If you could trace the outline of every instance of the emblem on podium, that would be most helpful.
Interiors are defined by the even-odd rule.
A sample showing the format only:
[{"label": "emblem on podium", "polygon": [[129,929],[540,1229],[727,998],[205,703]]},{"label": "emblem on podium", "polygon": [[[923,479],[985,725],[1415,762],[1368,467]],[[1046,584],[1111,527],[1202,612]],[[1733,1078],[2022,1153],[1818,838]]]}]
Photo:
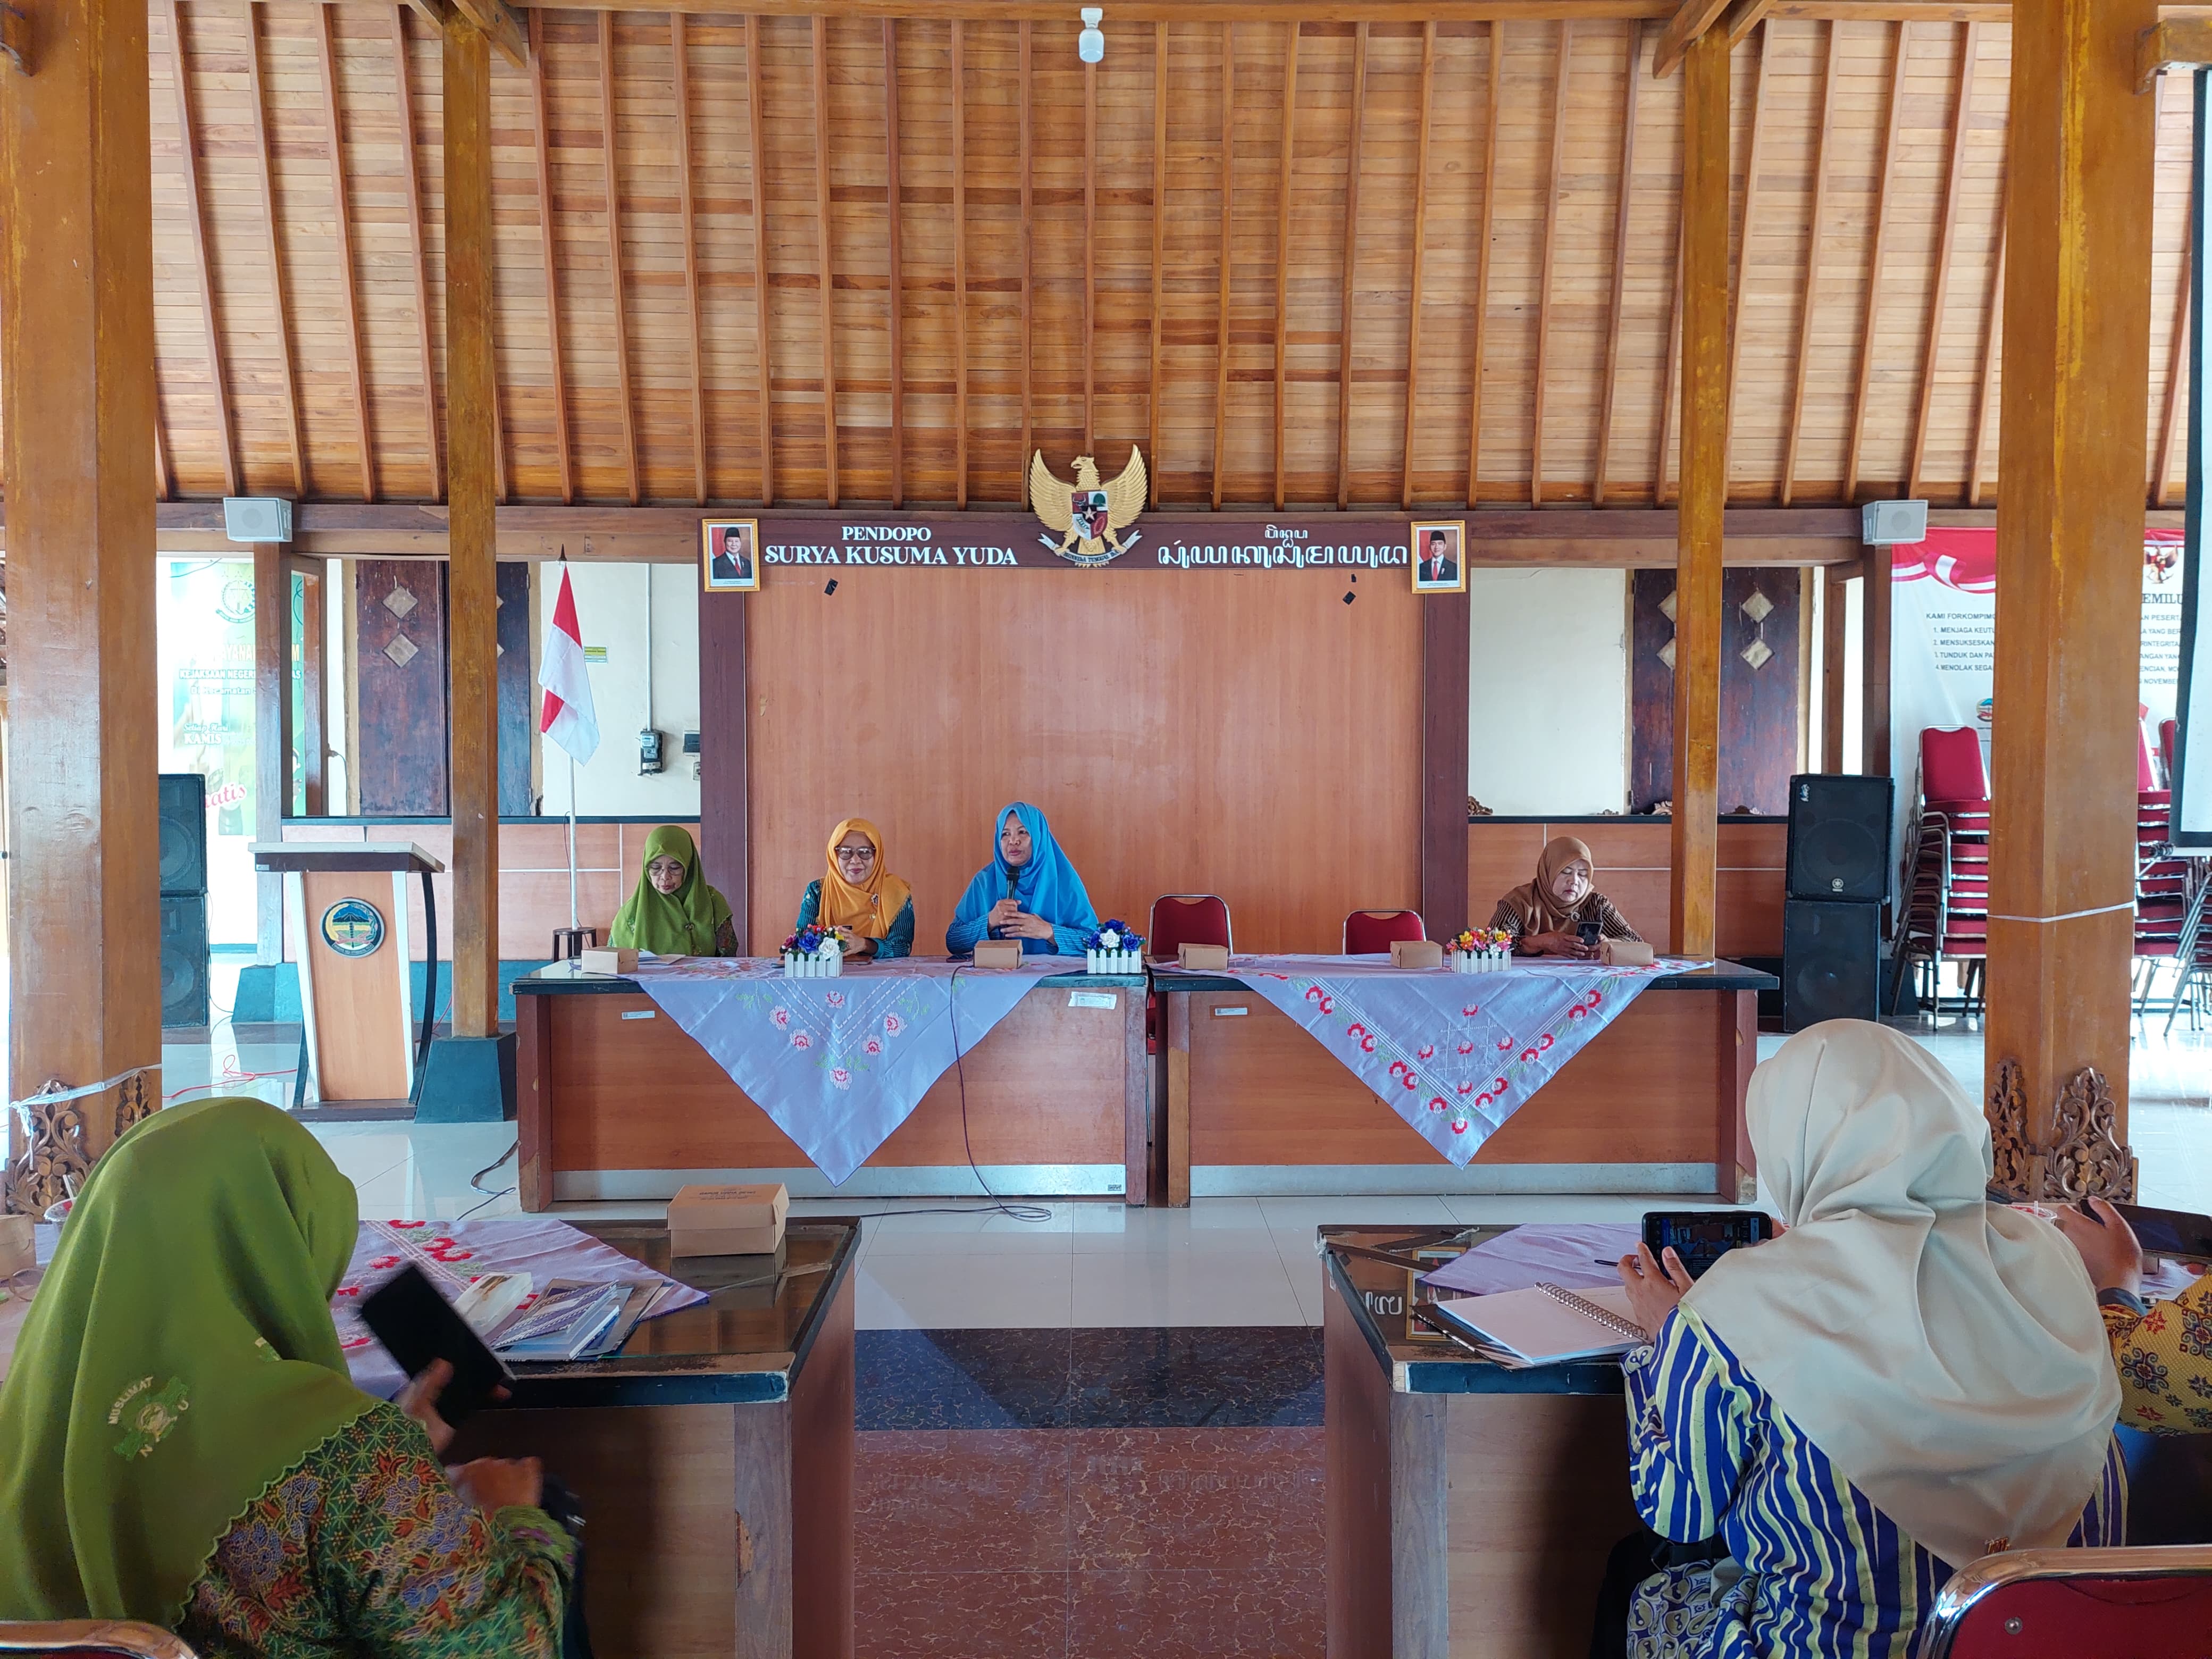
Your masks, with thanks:
[{"label": "emblem on podium", "polygon": [[1133,446],[1129,460],[1119,477],[1109,483],[1102,480],[1094,457],[1080,456],[1074,460],[1076,477],[1073,485],[1055,477],[1045,464],[1041,450],[1034,453],[1029,478],[1030,503],[1046,529],[1056,534],[1039,537],[1040,544],[1079,566],[1103,566],[1134,547],[1139,538],[1133,534],[1123,538],[1116,534],[1135,522],[1147,504],[1148,480],[1140,452]]},{"label": "emblem on podium", "polygon": [[356,959],[373,954],[382,944],[386,931],[385,920],[373,904],[357,897],[348,897],[333,903],[325,911],[319,924],[322,939],[331,950],[341,956]]}]

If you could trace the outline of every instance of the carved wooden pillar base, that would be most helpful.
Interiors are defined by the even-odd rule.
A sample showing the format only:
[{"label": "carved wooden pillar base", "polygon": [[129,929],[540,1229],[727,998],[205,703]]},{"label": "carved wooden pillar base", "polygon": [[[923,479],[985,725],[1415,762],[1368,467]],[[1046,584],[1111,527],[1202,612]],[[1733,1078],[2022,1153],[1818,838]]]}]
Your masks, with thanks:
[{"label": "carved wooden pillar base", "polygon": [[[25,1145],[10,1164],[0,1170],[0,1213],[21,1212],[38,1215],[81,1187],[93,1163],[86,1133],[87,1121],[103,1108],[100,1095],[68,1097],[66,1084],[53,1078],[18,1109]],[[127,1078],[112,1091],[112,1134],[117,1138],[157,1109],[158,1103],[143,1073]]]},{"label": "carved wooden pillar base", "polygon": [[2051,1146],[2039,1148],[2029,1137],[2022,1069],[2017,1060],[2002,1060],[1985,1107],[1994,1146],[1993,1186],[2014,1200],[2075,1201],[2092,1194],[2116,1201],[2133,1201],[2137,1190],[2137,1164],[2130,1148],[2117,1140],[2115,1103],[2104,1075],[2094,1068],[2083,1068],[2066,1085],[2054,1111]]}]

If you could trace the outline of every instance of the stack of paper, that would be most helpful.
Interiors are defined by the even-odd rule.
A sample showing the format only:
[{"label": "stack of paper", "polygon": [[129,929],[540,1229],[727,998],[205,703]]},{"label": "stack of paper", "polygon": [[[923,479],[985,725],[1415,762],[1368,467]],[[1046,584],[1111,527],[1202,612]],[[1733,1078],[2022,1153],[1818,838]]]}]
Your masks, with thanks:
[{"label": "stack of paper", "polygon": [[1568,1293],[1555,1285],[1540,1286],[1428,1304],[1427,1310],[1503,1365],[1516,1369],[1621,1354],[1647,1340],[1631,1319],[1626,1289],[1617,1285]]},{"label": "stack of paper", "polygon": [[641,1279],[594,1282],[556,1278],[541,1296],[498,1329],[490,1343],[495,1353],[510,1361],[559,1361],[601,1357],[618,1351],[667,1288],[666,1281]]}]

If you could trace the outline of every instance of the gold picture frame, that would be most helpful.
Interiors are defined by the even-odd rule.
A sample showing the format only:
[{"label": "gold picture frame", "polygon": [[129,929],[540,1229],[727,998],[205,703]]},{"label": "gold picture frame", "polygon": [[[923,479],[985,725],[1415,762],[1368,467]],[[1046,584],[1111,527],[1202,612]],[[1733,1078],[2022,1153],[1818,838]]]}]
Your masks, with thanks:
[{"label": "gold picture frame", "polygon": [[[1465,520],[1413,522],[1410,527],[1410,571],[1413,592],[1421,594],[1459,593],[1467,591],[1467,530]],[[1433,573],[1425,580],[1425,568]],[[1442,557],[1437,556],[1440,542]]]},{"label": "gold picture frame", "polygon": [[759,591],[761,549],[758,520],[745,519],[703,521],[702,526],[702,587],[705,592],[745,592]]}]

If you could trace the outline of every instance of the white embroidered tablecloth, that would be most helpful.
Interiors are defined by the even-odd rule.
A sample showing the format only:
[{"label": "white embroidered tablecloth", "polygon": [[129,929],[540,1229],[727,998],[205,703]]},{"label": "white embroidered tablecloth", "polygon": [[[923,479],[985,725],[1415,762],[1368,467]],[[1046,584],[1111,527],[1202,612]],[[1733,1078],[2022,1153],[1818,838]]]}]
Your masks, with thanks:
[{"label": "white embroidered tablecloth", "polygon": [[696,957],[640,964],[633,978],[658,1006],[695,1039],[833,1183],[843,1183],[905,1120],[930,1087],[1046,976],[1083,970],[1083,959],[1037,955],[1014,969],[980,969],[964,962],[927,957],[851,965],[834,979],[786,979],[779,960]]},{"label": "white embroidered tablecloth", "polygon": [[660,1279],[674,1287],[653,1310],[655,1317],[704,1302],[707,1297],[563,1222],[535,1217],[499,1217],[446,1222],[362,1220],[348,1272],[331,1304],[342,1348],[356,1386],[380,1398],[391,1399],[405,1385],[405,1376],[369,1332],[358,1314],[360,1299],[410,1262],[422,1268],[451,1302],[475,1279],[492,1273],[530,1273],[533,1300],[556,1277],[592,1282]]},{"label": "white embroidered tablecloth", "polygon": [[1489,973],[1465,975],[1435,969],[1396,969],[1382,957],[1237,956],[1224,973],[1188,972],[1164,965],[1155,971],[1164,988],[1181,978],[1231,977],[1249,987],[1305,1029],[1450,1162],[1462,1168],[1516,1111],[1657,977],[1707,964],[1670,958],[1635,969],[1573,962],[1520,962]]}]

